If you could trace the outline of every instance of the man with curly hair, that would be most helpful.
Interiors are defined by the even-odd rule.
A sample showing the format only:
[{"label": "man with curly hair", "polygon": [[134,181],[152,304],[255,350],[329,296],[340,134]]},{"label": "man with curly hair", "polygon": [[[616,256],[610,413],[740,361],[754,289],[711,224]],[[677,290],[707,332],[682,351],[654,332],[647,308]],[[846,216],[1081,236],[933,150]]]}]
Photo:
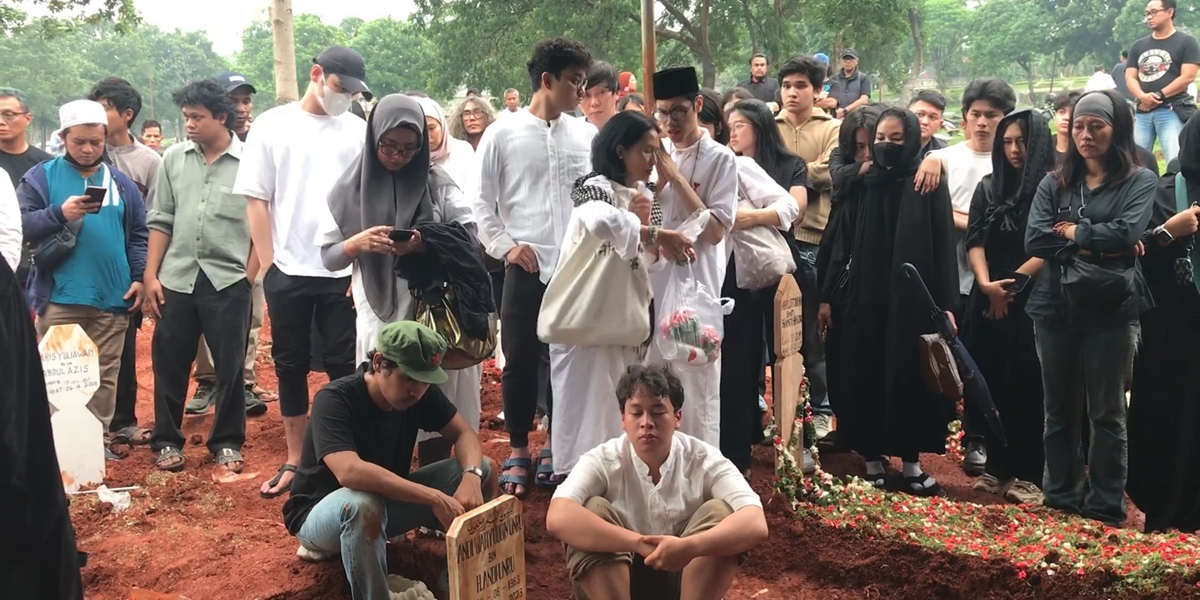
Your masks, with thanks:
[{"label": "man with curly hair", "polygon": [[[572,209],[570,197],[573,183],[590,171],[590,147],[597,128],[568,114],[579,106],[593,59],[583,44],[561,36],[537,43],[527,64],[533,92],[529,108],[491,125],[484,134],[479,145],[481,172],[481,194],[475,209],[480,239],[490,256],[506,262],[501,308],[502,350],[506,360],[501,381],[506,427],[510,435],[511,456],[503,463],[500,484],[503,492],[523,498],[529,489],[533,464],[527,438],[537,409],[539,390],[549,389],[549,347],[537,338],[537,319],[545,289],[555,266]],[[554,484],[551,450],[542,449],[537,470],[539,484]],[[552,415],[552,394],[546,393],[548,413]]]}]

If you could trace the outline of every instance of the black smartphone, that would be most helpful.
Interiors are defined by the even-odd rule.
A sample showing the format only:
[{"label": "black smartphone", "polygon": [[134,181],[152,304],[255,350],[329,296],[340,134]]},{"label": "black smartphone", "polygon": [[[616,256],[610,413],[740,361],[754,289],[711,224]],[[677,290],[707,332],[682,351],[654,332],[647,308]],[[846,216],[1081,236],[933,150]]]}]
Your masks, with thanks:
[{"label": "black smartphone", "polygon": [[414,235],[414,230],[408,229],[393,229],[389,234],[390,239],[395,242],[401,243],[410,241]]},{"label": "black smartphone", "polygon": [[99,211],[108,191],[106,187],[88,186],[85,190],[85,195],[88,199],[83,203],[87,211],[94,213]]},{"label": "black smartphone", "polygon": [[1025,290],[1031,279],[1029,275],[1017,272],[1009,272],[1000,276],[1000,279],[1013,279],[1014,283],[1010,284],[1004,289],[1015,294],[1020,294]]}]

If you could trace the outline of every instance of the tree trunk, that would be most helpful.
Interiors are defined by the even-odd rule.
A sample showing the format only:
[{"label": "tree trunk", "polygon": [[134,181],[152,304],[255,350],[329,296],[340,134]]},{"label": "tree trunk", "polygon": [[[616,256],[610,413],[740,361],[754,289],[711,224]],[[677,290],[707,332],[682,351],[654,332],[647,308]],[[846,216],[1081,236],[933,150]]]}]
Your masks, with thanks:
[{"label": "tree trunk", "polygon": [[700,44],[703,51],[702,62],[703,76],[702,83],[702,87],[711,88],[715,88],[716,68],[709,39],[709,24],[710,4],[710,0],[703,0],[701,7],[701,37]]},{"label": "tree trunk", "polygon": [[914,47],[914,57],[910,75],[901,90],[900,105],[907,105],[913,94],[917,80],[923,69],[923,36],[921,30],[920,14],[917,8],[910,6],[908,10],[908,20],[910,27],[910,33]]},{"label": "tree trunk", "polygon": [[292,4],[292,0],[272,0],[270,10],[273,36],[274,64],[276,91],[276,98],[279,103],[293,102],[299,99],[296,64]]},{"label": "tree trunk", "polygon": [[1055,77],[1057,69],[1057,65],[1059,56],[1059,52],[1055,52],[1053,56],[1052,63],[1050,71],[1050,84],[1049,93],[1053,93],[1054,89]]}]

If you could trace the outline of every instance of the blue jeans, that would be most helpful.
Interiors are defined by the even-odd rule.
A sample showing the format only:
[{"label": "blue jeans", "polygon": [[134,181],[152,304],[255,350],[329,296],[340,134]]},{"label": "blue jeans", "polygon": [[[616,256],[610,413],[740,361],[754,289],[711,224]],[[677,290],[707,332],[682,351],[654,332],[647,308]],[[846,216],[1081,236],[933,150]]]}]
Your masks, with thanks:
[{"label": "blue jeans", "polygon": [[[304,547],[332,555],[341,554],[353,600],[390,600],[387,578],[386,547],[387,540],[422,526],[431,529],[442,529],[441,525],[430,506],[391,500],[377,494],[342,488],[325,497],[312,508],[296,537]],[[409,474],[405,479],[438,490],[447,495],[453,495],[463,478],[462,469],[456,459],[447,459],[422,468]],[[482,466],[486,479],[489,474],[488,460]]]},{"label": "blue jeans", "polygon": [[802,294],[803,339],[802,352],[806,376],[808,380],[812,408],[815,415],[833,416],[833,412],[828,399],[828,393],[824,344],[820,336],[817,317],[820,304],[816,264],[819,245],[797,241],[800,259],[795,275]]},{"label": "blue jeans", "polygon": [[1179,136],[1183,127],[1183,123],[1178,114],[1169,107],[1160,107],[1148,113],[1136,113],[1134,137],[1136,144],[1152,152],[1156,137],[1160,143],[1165,161],[1169,162],[1178,156],[1179,146]]},{"label": "blue jeans", "polygon": [[[1140,325],[1135,322],[1095,331],[1079,332],[1056,328],[1044,320],[1035,320],[1036,346],[1041,363],[1045,398],[1045,421],[1044,440],[1046,467],[1043,484],[1044,504],[1048,507],[1076,513],[1115,526],[1126,519],[1124,495],[1127,476],[1126,389],[1140,334]],[[1085,411],[1092,428],[1086,475],[1081,443],[1082,417]]]}]

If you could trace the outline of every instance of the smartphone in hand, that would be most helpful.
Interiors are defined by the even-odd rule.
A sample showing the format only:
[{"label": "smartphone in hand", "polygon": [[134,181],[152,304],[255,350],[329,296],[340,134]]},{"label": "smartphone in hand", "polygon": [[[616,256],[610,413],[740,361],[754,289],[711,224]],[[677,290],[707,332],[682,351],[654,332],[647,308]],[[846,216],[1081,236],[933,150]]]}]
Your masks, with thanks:
[{"label": "smartphone in hand", "polygon": [[85,191],[85,195],[89,198],[84,204],[88,212],[94,213],[99,211],[105,199],[108,190],[104,187],[94,186],[88,186]]},{"label": "smartphone in hand", "polygon": [[395,242],[400,243],[409,242],[413,237],[416,231],[409,229],[393,229],[389,234],[390,239]]},{"label": "smartphone in hand", "polygon": [[1000,277],[1000,279],[1013,279],[1014,283],[1008,285],[1005,289],[1014,294],[1020,294],[1025,290],[1031,280],[1030,276],[1025,274],[1013,271],[1005,274]]}]

